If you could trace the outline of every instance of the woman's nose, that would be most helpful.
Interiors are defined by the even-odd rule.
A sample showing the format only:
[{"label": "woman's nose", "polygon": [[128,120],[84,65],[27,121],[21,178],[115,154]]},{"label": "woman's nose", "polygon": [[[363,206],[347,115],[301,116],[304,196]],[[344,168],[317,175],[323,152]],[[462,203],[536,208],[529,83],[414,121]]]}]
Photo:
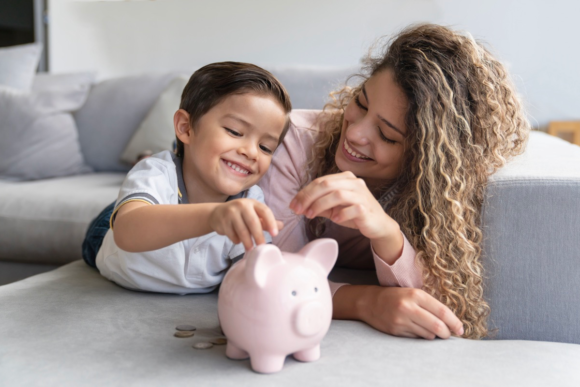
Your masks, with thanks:
[{"label": "woman's nose", "polygon": [[372,123],[367,118],[369,117],[363,117],[355,122],[351,122],[346,131],[346,137],[348,141],[354,144],[358,144],[363,145],[367,144],[372,137],[372,133],[373,127]]}]

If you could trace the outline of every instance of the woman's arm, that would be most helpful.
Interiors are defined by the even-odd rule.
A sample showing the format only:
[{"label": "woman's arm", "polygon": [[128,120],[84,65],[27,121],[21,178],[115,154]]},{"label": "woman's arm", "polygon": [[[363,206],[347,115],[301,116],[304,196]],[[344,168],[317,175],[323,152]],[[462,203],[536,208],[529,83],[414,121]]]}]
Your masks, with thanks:
[{"label": "woman's arm", "polygon": [[316,179],[303,188],[294,198],[290,204],[290,208],[297,214],[302,214],[309,218],[324,217],[341,226],[358,229],[362,235],[369,239],[376,254],[388,265],[394,264],[401,255],[403,249],[404,241],[398,223],[385,213],[383,208],[370,191],[363,180],[356,177],[351,171],[324,176]]},{"label": "woman's arm", "polygon": [[453,335],[461,336],[464,332],[462,324],[450,309],[425,292],[419,289],[365,285],[343,285],[336,292],[333,298],[333,319],[362,320],[377,330],[396,336],[411,337],[419,337],[427,339],[438,337],[445,339]]},{"label": "woman's arm", "polygon": [[[337,319],[352,319],[364,321],[378,330],[398,336],[432,338],[436,337],[447,338],[452,334],[463,335],[463,328],[461,322],[446,306],[422,290],[413,288],[342,285],[335,293],[333,299],[333,317]],[[361,179],[349,172],[345,172],[318,178],[302,189],[289,205],[296,213],[304,215],[309,218],[320,216],[325,217],[342,226],[358,229],[364,236],[370,239],[375,258],[380,258],[385,265],[392,266],[401,258],[405,242],[398,223],[388,216]],[[411,272],[405,273],[413,285],[421,286],[419,266],[410,265]],[[408,261],[414,264],[414,254],[405,256]],[[376,265],[379,270],[386,267]]]}]

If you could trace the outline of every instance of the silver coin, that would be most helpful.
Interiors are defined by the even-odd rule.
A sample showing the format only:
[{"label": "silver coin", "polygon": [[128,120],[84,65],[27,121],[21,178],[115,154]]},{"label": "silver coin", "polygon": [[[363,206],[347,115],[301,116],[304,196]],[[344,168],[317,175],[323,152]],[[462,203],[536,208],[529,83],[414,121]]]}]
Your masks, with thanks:
[{"label": "silver coin", "polygon": [[176,330],[181,331],[195,331],[196,329],[196,327],[192,325],[183,324],[185,325],[178,325],[176,328]]},{"label": "silver coin", "polygon": [[211,343],[215,345],[223,345],[227,344],[227,339],[225,338],[218,338],[210,340],[210,344]]},{"label": "silver coin", "polygon": [[209,349],[213,347],[213,344],[208,342],[200,342],[196,343],[192,346],[193,348],[202,350],[203,349]]},{"label": "silver coin", "polygon": [[174,334],[175,337],[181,338],[185,338],[194,336],[194,332],[192,331],[176,331]]}]

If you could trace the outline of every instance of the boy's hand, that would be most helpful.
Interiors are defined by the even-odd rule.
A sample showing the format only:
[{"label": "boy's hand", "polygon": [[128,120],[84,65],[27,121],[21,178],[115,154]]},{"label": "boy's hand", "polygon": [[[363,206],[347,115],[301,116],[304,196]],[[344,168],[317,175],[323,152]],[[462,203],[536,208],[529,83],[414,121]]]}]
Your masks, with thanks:
[{"label": "boy's hand", "polygon": [[272,236],[276,236],[279,229],[283,227],[283,223],[275,220],[273,213],[265,204],[253,199],[237,199],[222,204],[216,207],[212,212],[209,218],[209,224],[214,231],[221,235],[226,235],[234,244],[243,243],[246,252],[254,246],[254,240],[257,245],[264,244],[265,240],[263,230],[267,230]]}]

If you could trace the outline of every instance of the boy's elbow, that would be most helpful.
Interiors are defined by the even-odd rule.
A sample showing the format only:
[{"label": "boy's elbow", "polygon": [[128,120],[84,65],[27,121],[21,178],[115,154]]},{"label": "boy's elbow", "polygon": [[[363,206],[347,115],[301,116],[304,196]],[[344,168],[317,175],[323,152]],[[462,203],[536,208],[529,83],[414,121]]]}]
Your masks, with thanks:
[{"label": "boy's elbow", "polygon": [[129,238],[120,230],[115,229],[113,232],[114,240],[116,245],[121,249],[128,252],[137,252],[131,242],[131,239]]}]

